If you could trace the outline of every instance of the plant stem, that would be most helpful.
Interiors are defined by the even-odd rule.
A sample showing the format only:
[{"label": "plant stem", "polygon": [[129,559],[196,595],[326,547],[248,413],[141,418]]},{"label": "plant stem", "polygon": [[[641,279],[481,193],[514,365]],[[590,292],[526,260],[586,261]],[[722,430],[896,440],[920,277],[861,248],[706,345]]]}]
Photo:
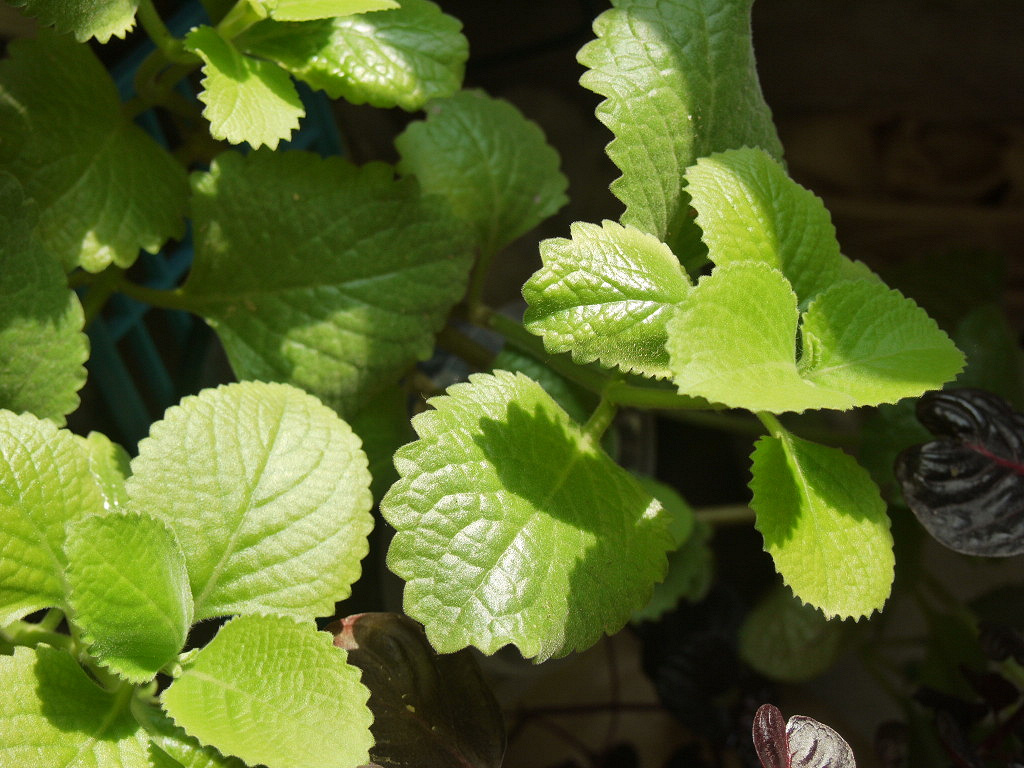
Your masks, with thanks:
[{"label": "plant stem", "polygon": [[43,618],[36,626],[45,631],[54,631],[64,618],[64,612],[57,608],[50,608]]},{"label": "plant stem", "polygon": [[152,0],[139,0],[137,11],[137,16],[144,30],[166,59],[172,62],[191,64],[198,61],[198,57],[186,50],[182,42],[171,34],[157,12]]},{"label": "plant stem", "polygon": [[470,282],[466,295],[466,303],[471,317],[479,311],[482,305],[482,298],[485,280],[488,273],[493,256],[493,251],[483,249],[478,255],[471,275]]},{"label": "plant stem", "polygon": [[254,24],[266,18],[265,13],[261,15],[255,6],[247,0],[239,0],[216,26],[216,30],[220,36],[227,40],[232,40]]},{"label": "plant stem", "polygon": [[492,368],[495,354],[489,349],[468,336],[457,328],[451,325],[446,325],[437,336],[437,342],[440,347],[452,354],[457,356],[475,368],[480,371],[487,371]]},{"label": "plant stem", "polygon": [[165,290],[155,289],[132,282],[122,277],[114,287],[116,291],[138,301],[160,308],[193,312],[193,305],[183,298],[183,293],[181,289]]},{"label": "plant stem", "polygon": [[607,397],[602,397],[598,405],[582,428],[584,432],[594,445],[598,445],[604,433],[615,418],[617,411],[617,405]]},{"label": "plant stem", "polygon": [[743,505],[721,505],[723,506],[705,507],[694,510],[694,517],[698,520],[714,526],[721,526],[743,524],[749,524],[755,521],[755,513],[749,506]]},{"label": "plant stem", "polygon": [[42,644],[46,644],[56,648],[72,651],[75,641],[69,636],[30,622],[16,621],[0,630],[0,635],[13,645],[20,646],[33,647]]},{"label": "plant stem", "polygon": [[87,328],[94,319],[98,316],[106,302],[114,292],[122,274],[122,269],[111,266],[102,272],[92,281],[88,283],[89,287],[82,302],[84,317],[84,324]]},{"label": "plant stem", "polygon": [[757,412],[755,414],[765,427],[771,436],[781,440],[789,434],[774,415],[766,412]]}]

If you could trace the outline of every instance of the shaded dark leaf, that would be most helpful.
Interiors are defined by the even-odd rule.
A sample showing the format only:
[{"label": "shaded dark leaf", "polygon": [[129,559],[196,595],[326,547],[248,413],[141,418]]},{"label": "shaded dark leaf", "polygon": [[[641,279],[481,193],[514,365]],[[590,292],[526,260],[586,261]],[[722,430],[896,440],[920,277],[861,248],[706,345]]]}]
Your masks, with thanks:
[{"label": "shaded dark leaf", "polygon": [[1001,662],[1011,657],[1019,664],[1024,664],[1024,636],[1012,627],[983,623],[980,630],[979,642],[986,655],[994,661]]},{"label": "shaded dark leaf", "polygon": [[978,722],[987,715],[988,709],[979,702],[965,700],[959,696],[947,693],[928,686],[922,686],[913,694],[913,699],[924,706],[937,712],[943,712],[955,721],[966,727]]},{"label": "shaded dark leaf", "polygon": [[362,681],[370,690],[369,706],[374,716],[372,732],[377,744],[371,749],[371,759],[382,768],[492,768],[500,766],[505,748],[505,733],[502,715],[469,649],[447,655],[436,655],[418,623],[402,615],[387,613],[364,613],[331,623],[326,629],[335,635],[335,645],[347,649],[350,662],[362,670]]},{"label": "shaded dark leaf", "polygon": [[789,768],[789,747],[785,721],[781,711],[772,704],[764,704],[757,711],[754,717],[752,734],[755,748],[764,768]]},{"label": "shaded dark leaf", "polygon": [[985,702],[993,712],[999,712],[1018,700],[1020,693],[1015,685],[1002,675],[996,672],[979,672],[963,665],[960,671],[972,687]]},{"label": "shaded dark leaf", "polygon": [[1024,417],[1014,412],[1004,400],[986,391],[975,389],[928,392],[918,402],[917,417],[939,440],[908,448],[896,460],[896,472],[906,501],[924,527],[943,545],[961,553],[994,557],[1024,553]]},{"label": "shaded dark leaf", "polygon": [[895,721],[888,721],[879,725],[875,732],[874,747],[880,768],[907,768],[908,763],[910,736],[910,730],[906,723]]},{"label": "shaded dark leaf", "polygon": [[936,714],[936,727],[940,741],[958,768],[983,768],[983,764],[968,741],[956,718],[944,711]]}]

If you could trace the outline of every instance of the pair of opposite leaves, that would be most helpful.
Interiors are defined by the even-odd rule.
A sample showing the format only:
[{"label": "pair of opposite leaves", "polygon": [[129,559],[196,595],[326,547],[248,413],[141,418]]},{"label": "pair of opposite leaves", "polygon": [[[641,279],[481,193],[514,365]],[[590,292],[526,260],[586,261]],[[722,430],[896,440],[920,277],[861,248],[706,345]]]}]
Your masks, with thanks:
[{"label": "pair of opposite leaves", "polygon": [[939,386],[962,370],[963,357],[949,339],[918,305],[882,284],[867,268],[841,255],[828,212],[818,198],[789,178],[782,167],[763,150],[744,148],[702,158],[686,172],[687,188],[715,270],[693,285],[670,249],[654,236],[611,222],[573,224],[570,239],[553,238],[540,244],[544,265],[524,286],[527,328],[543,337],[550,352],[571,351],[577,363],[592,362],[674,382],[681,393],[728,406],[777,413],[815,409],[846,409],[895,401]]}]

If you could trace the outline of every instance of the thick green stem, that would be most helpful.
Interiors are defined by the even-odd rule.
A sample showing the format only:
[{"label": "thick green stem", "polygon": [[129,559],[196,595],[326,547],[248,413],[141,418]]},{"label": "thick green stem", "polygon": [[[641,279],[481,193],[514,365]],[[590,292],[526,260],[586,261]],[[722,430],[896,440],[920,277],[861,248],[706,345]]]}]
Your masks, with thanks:
[{"label": "thick green stem", "polygon": [[152,0],[139,0],[137,11],[137,17],[146,33],[166,59],[173,62],[188,64],[198,61],[198,57],[186,50],[182,42],[171,34],[157,12]]},{"label": "thick green stem", "polygon": [[594,445],[598,445],[607,428],[611,425],[617,413],[617,406],[613,401],[603,396],[598,405],[582,428],[584,432]]},{"label": "thick green stem", "polygon": [[455,327],[448,325],[438,334],[437,341],[438,345],[448,352],[457,356],[478,370],[487,371],[491,369],[495,355],[492,351],[477,342]]},{"label": "thick green stem", "polygon": [[193,305],[184,298],[182,289],[166,290],[155,289],[134,283],[122,277],[115,285],[116,291],[136,300],[158,308],[180,310],[194,312]]},{"label": "thick green stem", "polygon": [[216,30],[224,39],[232,40],[254,24],[266,18],[265,13],[261,13],[259,9],[247,0],[239,0],[216,26]]},{"label": "thick green stem", "polygon": [[722,506],[708,507],[696,509],[694,515],[696,519],[714,526],[722,526],[754,523],[755,513],[751,508],[745,505],[724,505]]},{"label": "thick green stem", "polygon": [[466,303],[469,309],[470,317],[479,311],[482,305],[482,300],[485,281],[493,258],[493,252],[487,251],[481,251],[478,255],[472,273],[466,295]]},{"label": "thick green stem", "polygon": [[765,427],[771,436],[781,440],[788,435],[788,432],[774,415],[766,412],[757,412],[756,415]]},{"label": "thick green stem", "polygon": [[19,646],[33,647],[43,644],[72,652],[74,648],[74,640],[68,635],[54,631],[50,628],[46,628],[41,625],[23,621],[16,621],[0,630],[0,636],[12,645]]},{"label": "thick green stem", "polygon": [[122,270],[115,267],[108,267],[89,283],[89,287],[82,302],[84,317],[84,324],[86,328],[98,316],[107,301],[114,292],[122,274]]}]

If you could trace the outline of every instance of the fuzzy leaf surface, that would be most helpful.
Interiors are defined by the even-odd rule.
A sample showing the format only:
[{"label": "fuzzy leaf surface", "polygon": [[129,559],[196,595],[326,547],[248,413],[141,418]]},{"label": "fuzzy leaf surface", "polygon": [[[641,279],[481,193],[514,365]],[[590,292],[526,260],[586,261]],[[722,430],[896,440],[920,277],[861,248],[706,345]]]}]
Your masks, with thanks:
[{"label": "fuzzy leaf surface", "polygon": [[397,8],[400,4],[394,0],[256,0],[255,4],[264,9],[271,18],[280,21],[308,21]]},{"label": "fuzzy leaf surface", "polygon": [[822,610],[826,618],[867,616],[881,608],[890,593],[894,572],[893,543],[886,506],[868,473],[842,450],[818,445],[785,433],[780,437],[765,436],[758,440],[752,458],[751,505],[756,514],[756,527],[764,539],[764,546],[784,580],[800,600]]},{"label": "fuzzy leaf surface", "polygon": [[979,556],[1012,556],[1024,553],[1024,417],[1013,410],[1005,400],[985,390],[965,388],[928,393],[917,404],[918,419],[937,439],[910,447],[897,456],[895,471],[908,505],[928,532],[943,545],[961,553]]},{"label": "fuzzy leaf surface", "polygon": [[190,659],[183,672],[160,697],[164,707],[177,724],[204,744],[212,745],[225,755],[235,755],[251,765],[261,764],[271,768],[308,768],[311,764],[325,768],[351,768],[369,762],[372,715],[366,703],[370,693],[360,682],[360,671],[347,663],[345,651],[332,645],[331,634],[317,631],[313,623],[301,624],[279,616],[240,616],[225,624],[211,642]]},{"label": "fuzzy leaf surface", "polygon": [[274,63],[245,55],[210,26],[201,26],[191,31],[184,40],[186,48],[200,56],[204,61],[202,86],[204,90],[197,97],[206,105],[202,115],[209,121],[211,134],[214,138],[236,144],[245,142],[255,148],[265,145],[275,150],[280,140],[287,140],[305,112],[297,91],[288,74]]},{"label": "fuzzy leaf surface", "polygon": [[662,378],[671,374],[667,349],[667,326],[676,304],[682,301],[692,288],[689,279],[670,248],[649,234],[605,220],[601,226],[578,222],[571,225],[571,239],[553,238],[539,244],[544,266],[523,286],[523,294],[529,306],[524,317],[526,329],[542,337],[549,352],[572,352],[573,359],[582,364],[599,360],[603,365]]},{"label": "fuzzy leaf surface", "polygon": [[311,396],[287,385],[247,382],[206,390],[169,409],[139,446],[127,487],[132,509],[161,518],[174,531],[184,551],[195,604],[195,620],[238,613],[272,612],[301,619],[331,614],[335,602],[347,596],[358,577],[372,523],[367,460],[354,433],[336,414]]},{"label": "fuzzy leaf surface", "polygon": [[[670,363],[679,392],[731,406],[778,413],[821,408],[842,409],[893,402],[940,386],[962,370],[964,356],[918,305],[880,283],[868,280],[842,281],[819,294],[801,317],[795,292],[781,271],[759,261],[740,261],[721,266],[699,281],[668,325]],[[803,348],[799,363],[795,355],[798,329]]]},{"label": "fuzzy leaf surface", "polygon": [[113,695],[98,687],[68,653],[42,645],[34,649],[16,648],[13,655],[0,657],[0,688],[4,693],[0,703],[0,765],[22,768],[150,768],[147,756],[147,736],[129,711],[129,697]]},{"label": "fuzzy leaf surface", "polygon": [[[447,215],[441,203],[420,195],[413,181],[395,181],[391,168],[377,163],[358,168],[339,158],[324,159],[304,152],[261,153],[245,157],[232,153],[219,156],[208,173],[195,177],[194,218],[197,233],[196,260],[181,297],[215,327],[238,378],[290,382],[312,393],[343,414],[354,412],[416,361],[432,354],[434,333],[441,328],[451,307],[463,296],[472,260],[470,243],[461,226]],[[267,227],[251,227],[253,221],[269,222]]]},{"label": "fuzzy leaf surface", "polygon": [[109,511],[128,502],[124,483],[130,473],[130,457],[125,449],[101,433],[93,431],[84,437],[75,435],[75,440],[86,455],[91,474],[103,493],[104,499],[104,508]]},{"label": "fuzzy leaf surface", "polygon": [[687,187],[710,258],[717,266],[747,260],[765,262],[783,272],[802,304],[841,278],[849,267],[841,254],[829,213],[817,196],[791,179],[778,161],[763,150],[746,147],[701,158],[686,173]]},{"label": "fuzzy leaf surface", "polygon": [[613,8],[601,14],[593,23],[597,38],[579,50],[578,61],[589,69],[580,80],[583,86],[606,98],[597,109],[597,117],[615,136],[606,151],[623,175],[612,184],[612,191],[627,207],[620,221],[651,234],[673,246],[691,239],[695,228],[688,216],[689,197],[684,190],[684,170],[699,158],[722,150],[747,146],[761,147],[777,158],[783,153],[756,75],[750,32],[750,0],[664,2],[660,0],[615,0]]},{"label": "fuzzy leaf surface", "polygon": [[80,402],[77,393],[85,382],[86,374],[84,366],[90,349],[84,332],[84,314],[76,294],[68,289],[66,278],[59,262],[39,241],[34,230],[37,218],[35,205],[25,200],[19,184],[10,174],[0,173],[0,296],[4,297],[0,309],[0,407],[15,412],[30,412],[63,424],[65,415],[75,410]]},{"label": "fuzzy leaf surface", "polygon": [[71,2],[60,0],[13,0],[12,5],[19,6],[28,15],[36,19],[44,26],[53,26],[59,33],[72,33],[77,41],[84,42],[94,37],[101,43],[105,43],[113,36],[122,38],[133,29],[137,4],[136,0],[78,0]]},{"label": "fuzzy leaf surface", "polygon": [[407,581],[404,599],[406,613],[423,623],[433,647],[445,654],[473,644],[487,654],[512,643],[526,656],[541,660],[589,647],[605,633],[617,631],[650,596],[652,584],[665,576],[665,551],[673,545],[662,506],[594,444],[537,383],[522,375],[498,370],[492,375],[477,375],[429,402],[436,408],[413,418],[419,440],[398,450],[394,461],[401,477],[380,504],[384,516],[397,530],[387,557],[390,569]]},{"label": "fuzzy leaf surface", "polygon": [[203,745],[175,724],[163,710],[155,706],[135,701],[132,710],[137,720],[143,725],[150,739],[149,752],[154,768],[217,768],[246,768],[245,763],[235,757],[226,757],[212,747]]},{"label": "fuzzy leaf surface", "polygon": [[825,672],[836,660],[840,654],[845,633],[844,625],[838,621],[827,621],[818,610],[797,600],[788,589],[778,588],[770,591],[747,616],[739,634],[739,652],[742,658],[757,671],[771,679],[794,683],[807,681]]},{"label": "fuzzy leaf surface", "polygon": [[105,511],[105,496],[90,472],[88,459],[72,434],[29,414],[17,416],[7,411],[0,411],[0,519],[4,520],[0,534],[0,627],[38,609],[65,605],[64,569],[67,563],[64,553],[65,527],[70,521]]},{"label": "fuzzy leaf surface", "polygon": [[265,20],[246,32],[238,42],[247,52],[276,63],[315,89],[325,91],[332,99],[343,98],[354,104],[368,103],[381,108],[400,107],[408,112],[419,109],[432,99],[450,96],[461,88],[468,48],[461,23],[428,0],[401,0],[399,8],[371,13],[294,23]]},{"label": "fuzzy leaf surface", "polygon": [[68,560],[67,579],[70,590],[68,599],[91,656],[104,666],[130,682],[138,684],[149,680],[181,651],[193,619],[193,604],[183,553],[171,530],[161,521],[145,515],[114,514],[84,518],[69,525],[65,551]]},{"label": "fuzzy leaf surface", "polygon": [[41,30],[35,38],[14,41],[9,48],[9,58],[0,63],[0,167],[14,175],[39,209],[38,235],[46,248],[58,256],[66,271],[79,266],[96,273],[111,264],[126,268],[134,262],[140,248],[156,253],[168,238],[182,235],[187,188],[184,169],[172,156],[125,116],[113,81],[89,47],[67,37]]},{"label": "fuzzy leaf surface", "polygon": [[525,118],[517,108],[504,100],[492,98],[480,91],[463,91],[447,99],[433,101],[426,109],[428,119],[410,124],[395,142],[402,159],[398,166],[401,173],[415,175],[425,192],[440,195],[448,200],[456,216],[474,228],[481,253],[492,254],[554,213],[566,203],[567,178],[559,171],[559,155],[549,144],[537,124]]},{"label": "fuzzy leaf surface", "polygon": [[453,654],[439,654],[432,648],[420,626],[404,615],[392,613],[364,613],[336,621],[324,629],[335,634],[334,644],[348,652],[348,662],[362,671],[362,682],[370,691],[369,705],[374,717],[372,728],[375,744],[369,752],[373,763],[384,768],[449,768],[454,765],[466,768],[500,768],[506,741],[503,714],[472,653],[468,648]]}]

